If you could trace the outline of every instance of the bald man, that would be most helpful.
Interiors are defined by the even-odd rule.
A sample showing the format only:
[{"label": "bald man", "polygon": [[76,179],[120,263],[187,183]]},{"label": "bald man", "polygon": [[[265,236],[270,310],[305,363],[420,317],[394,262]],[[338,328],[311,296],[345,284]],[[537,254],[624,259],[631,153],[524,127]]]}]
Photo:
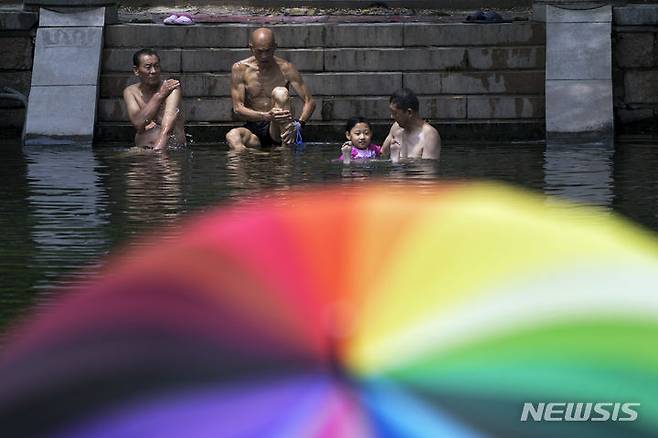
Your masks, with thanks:
[{"label": "bald man", "polygon": [[292,63],[273,55],[277,45],[273,32],[266,28],[259,28],[252,32],[248,44],[253,56],[237,62],[232,66],[231,93],[234,113],[247,122],[243,127],[235,128],[228,132],[226,136],[227,143],[232,150],[241,151],[247,148],[264,148],[282,144],[289,145],[294,143],[296,135],[296,128],[290,108],[289,91],[291,86],[303,102],[303,108],[298,120],[302,127],[311,116],[316,105],[301,76]]}]

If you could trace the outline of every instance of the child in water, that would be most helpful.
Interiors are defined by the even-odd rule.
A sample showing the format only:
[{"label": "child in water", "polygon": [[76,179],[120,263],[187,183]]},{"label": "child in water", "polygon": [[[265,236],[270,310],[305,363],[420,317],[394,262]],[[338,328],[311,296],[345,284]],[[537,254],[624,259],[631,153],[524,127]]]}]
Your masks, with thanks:
[{"label": "child in water", "polygon": [[351,160],[356,159],[380,158],[381,154],[381,146],[377,145],[371,143],[372,137],[372,131],[369,123],[364,117],[358,116],[352,118],[347,121],[345,135],[348,140],[342,145],[341,150],[342,153],[339,158],[345,164],[349,164]]}]

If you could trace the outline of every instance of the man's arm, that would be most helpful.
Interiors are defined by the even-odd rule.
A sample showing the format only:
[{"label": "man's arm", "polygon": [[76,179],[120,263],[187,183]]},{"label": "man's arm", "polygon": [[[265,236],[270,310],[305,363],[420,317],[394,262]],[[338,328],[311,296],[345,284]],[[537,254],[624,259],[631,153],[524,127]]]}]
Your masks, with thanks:
[{"label": "man's arm", "polygon": [[385,155],[390,153],[390,146],[397,130],[397,122],[395,122],[391,127],[389,131],[389,133],[383,143],[381,151],[382,155]]},{"label": "man's arm", "polygon": [[157,115],[160,106],[165,99],[169,96],[171,92],[180,87],[179,81],[172,79],[167,79],[161,84],[160,88],[151,98],[141,110],[135,96],[135,88],[128,87],[124,90],[123,97],[127,108],[129,119],[138,132],[143,132],[146,126],[150,124]]},{"label": "man's arm", "polygon": [[177,118],[181,117],[180,110],[180,105],[182,98],[182,94],[179,88],[169,94],[165,101],[165,107],[158,140],[154,147],[156,149],[164,148],[172,131],[174,128]]},{"label": "man's arm", "polygon": [[300,122],[307,122],[316,108],[316,104],[308,88],[305,84],[300,74],[292,63],[287,62],[285,65],[285,74],[286,78],[297,94],[304,102],[301,114],[299,117]]},{"label": "man's arm", "polygon": [[421,158],[426,159],[439,159],[441,147],[441,139],[439,134],[437,130],[429,125],[425,128],[425,132],[423,136],[421,141],[422,145],[422,153]]},{"label": "man's arm", "polygon": [[272,119],[270,112],[262,112],[254,110],[245,106],[244,66],[241,62],[237,62],[232,65],[231,86],[231,95],[234,113],[248,121],[271,121]]}]

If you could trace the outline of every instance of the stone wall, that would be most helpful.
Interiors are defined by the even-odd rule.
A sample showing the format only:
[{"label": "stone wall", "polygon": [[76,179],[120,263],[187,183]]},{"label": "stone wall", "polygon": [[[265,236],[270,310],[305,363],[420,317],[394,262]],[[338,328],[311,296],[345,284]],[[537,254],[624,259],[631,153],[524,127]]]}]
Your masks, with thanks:
[{"label": "stone wall", "polygon": [[[27,95],[30,88],[32,63],[34,47],[34,38],[38,15],[17,10],[0,10],[0,93],[2,87],[9,87]],[[0,99],[0,132],[18,136],[22,128],[25,115],[25,110],[21,104],[13,100]]]},{"label": "stone wall", "polygon": [[[277,55],[294,62],[302,73],[319,105],[307,129],[315,139],[334,139],[341,134],[343,121],[353,115],[362,114],[376,122],[379,136],[389,124],[388,95],[403,86],[413,89],[421,99],[421,115],[437,126],[446,137],[488,138],[492,135],[507,138],[541,137],[544,125],[544,86],[545,36],[543,24],[524,22],[486,25],[410,23],[358,24],[294,24],[274,26],[279,48]],[[195,137],[208,141],[221,139],[228,128],[237,124],[233,117],[230,96],[230,70],[232,63],[250,55],[245,46],[253,26],[232,24],[183,27],[140,24],[125,24],[106,27],[99,111],[99,138],[107,140],[125,140],[133,131],[125,129],[127,117],[121,98],[121,90],[136,79],[130,71],[132,53],[138,48],[151,46],[160,52],[163,69],[182,81],[186,118]]]},{"label": "stone wall", "polygon": [[614,100],[617,131],[623,133],[627,132],[658,131],[658,5],[631,5],[613,8],[613,66]]}]

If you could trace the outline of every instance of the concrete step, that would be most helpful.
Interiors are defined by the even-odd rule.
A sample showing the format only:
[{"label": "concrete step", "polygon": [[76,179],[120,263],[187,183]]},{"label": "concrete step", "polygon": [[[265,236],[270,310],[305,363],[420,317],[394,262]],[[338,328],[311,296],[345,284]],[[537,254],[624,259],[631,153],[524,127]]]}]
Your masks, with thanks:
[{"label": "concrete step", "polygon": [[[543,69],[545,62],[545,46],[509,46],[507,47],[441,47],[419,48],[396,48],[282,49],[276,52],[278,56],[292,62],[300,72],[351,72],[422,71],[427,70],[450,71],[522,69]],[[198,49],[164,49],[159,51],[163,72],[230,72],[232,64],[251,55],[249,49],[222,48]],[[106,48],[103,53],[102,67],[104,72],[125,72],[131,68],[133,54],[138,48]]]},{"label": "concrete step", "polygon": [[[544,117],[544,96],[492,96],[474,95],[472,96],[437,96],[420,98],[420,112],[427,120],[438,120],[534,119]],[[360,114],[374,121],[389,121],[388,96],[370,97],[356,96],[352,98],[318,98],[317,108],[310,121],[319,121],[332,122],[339,125],[350,116]],[[232,113],[232,103],[229,97],[222,98],[184,98],[183,107],[186,120],[190,122],[226,122],[239,123]],[[120,122],[128,120],[123,100],[119,98],[104,98],[99,100],[98,111],[98,120],[108,122]],[[301,104],[296,101],[293,105],[298,115],[300,112]]]},{"label": "concrete step", "polygon": [[[514,22],[508,23],[483,25],[456,23],[383,23],[365,24],[361,23],[337,24],[288,24],[272,26],[276,33],[277,43],[280,48],[302,48],[321,47],[325,48],[356,47],[423,47],[488,46],[545,45],[545,28],[543,23],[527,22]],[[204,48],[246,48],[249,34],[257,25],[228,24],[184,26],[171,26],[156,24],[122,24],[108,26],[105,31],[105,47]]]},{"label": "concrete step", "polygon": [[[519,94],[540,95],[544,94],[544,70],[514,71],[457,72],[395,72],[377,73],[367,72],[345,73],[312,73],[304,74],[304,80],[314,96],[375,96],[388,95],[403,86],[411,88],[419,95],[462,94]],[[230,96],[230,74],[196,73],[194,74],[176,74],[170,76],[180,79],[184,97]],[[101,97],[121,97],[123,90],[128,85],[136,82],[134,75],[127,73],[102,74],[101,83]]]},{"label": "concrete step", "polygon": [[[544,139],[545,129],[543,118],[523,121],[495,120],[486,121],[436,122],[431,122],[439,131],[445,144],[460,143],[466,141],[517,141],[540,140]],[[193,137],[195,143],[209,143],[225,145],[225,136],[228,131],[237,125],[234,123],[188,123],[185,130]],[[130,124],[125,123],[99,122],[96,127],[96,139],[100,142],[119,142],[123,145],[128,145],[132,143],[134,136],[134,130]],[[314,123],[307,125],[304,131],[305,138],[314,142],[334,142],[339,145],[344,137],[343,126],[332,123]],[[376,141],[381,142],[385,138],[391,123],[373,123],[374,137]]]}]

